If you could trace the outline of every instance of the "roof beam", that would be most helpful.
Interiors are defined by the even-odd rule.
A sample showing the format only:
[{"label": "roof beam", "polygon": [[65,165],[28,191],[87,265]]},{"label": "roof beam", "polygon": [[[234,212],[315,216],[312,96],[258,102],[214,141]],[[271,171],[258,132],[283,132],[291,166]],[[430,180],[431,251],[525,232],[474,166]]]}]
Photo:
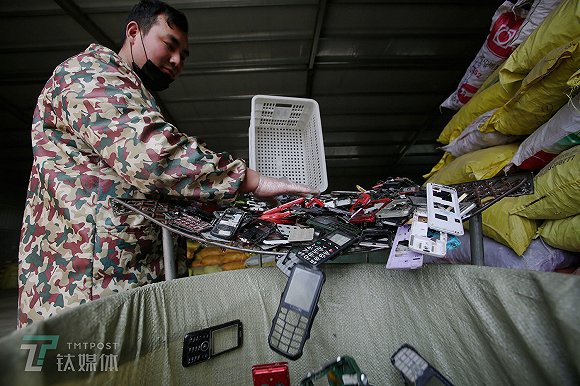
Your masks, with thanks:
[{"label": "roof beam", "polygon": [[115,42],[82,11],[74,1],[70,0],[54,0],[60,7],[101,44],[112,49],[116,48]]},{"label": "roof beam", "polygon": [[317,55],[321,32],[326,12],[326,0],[320,0],[318,5],[315,28],[312,40],[311,50],[309,60],[307,72],[306,93],[304,94],[308,97],[311,97],[312,93],[313,80],[314,76],[314,66],[315,60]]},{"label": "roof beam", "polygon": [[407,144],[400,146],[397,158],[393,165],[395,166],[399,164],[402,159],[407,155],[411,148],[417,141],[420,135],[430,127],[431,127],[435,119],[437,114],[441,114],[437,111],[435,111],[428,116],[425,120],[424,124],[420,128],[414,132],[412,136],[409,140]]}]

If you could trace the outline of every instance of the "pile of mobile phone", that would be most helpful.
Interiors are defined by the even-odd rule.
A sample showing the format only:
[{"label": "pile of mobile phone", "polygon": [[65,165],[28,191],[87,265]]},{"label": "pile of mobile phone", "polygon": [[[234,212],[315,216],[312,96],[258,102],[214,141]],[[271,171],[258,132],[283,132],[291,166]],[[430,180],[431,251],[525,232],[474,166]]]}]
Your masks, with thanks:
[{"label": "pile of mobile phone", "polygon": [[[287,276],[297,262],[314,268],[343,254],[356,252],[385,251],[385,258],[392,256],[394,240],[399,229],[405,228],[406,239],[397,243],[397,248],[438,257],[445,256],[448,247],[457,243],[449,243],[450,236],[461,235],[463,231],[462,221],[463,215],[474,210],[473,202],[461,203],[453,187],[428,183],[424,190],[408,179],[396,177],[380,181],[367,190],[357,186],[357,191],[335,191],[315,197],[282,196],[278,205],[271,205],[257,200],[250,193],[237,200],[234,206],[215,208],[209,213],[204,203],[179,203],[175,201],[126,199],[113,201],[115,213],[127,216],[127,210],[135,207],[138,212],[162,225],[167,225],[179,233],[202,238],[210,244],[229,245],[277,256],[277,265]],[[387,265],[402,268],[406,264]]]}]

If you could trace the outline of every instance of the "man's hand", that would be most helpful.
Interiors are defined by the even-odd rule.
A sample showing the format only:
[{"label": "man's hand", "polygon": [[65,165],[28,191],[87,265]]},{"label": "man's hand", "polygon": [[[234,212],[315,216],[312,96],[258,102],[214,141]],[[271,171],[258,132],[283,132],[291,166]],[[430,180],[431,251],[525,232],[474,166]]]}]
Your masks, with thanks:
[{"label": "man's hand", "polygon": [[304,196],[311,195],[316,195],[320,194],[320,191],[305,185],[292,182],[285,178],[276,178],[260,175],[257,188],[253,192],[256,197],[261,199],[270,198],[283,194],[292,194]]}]

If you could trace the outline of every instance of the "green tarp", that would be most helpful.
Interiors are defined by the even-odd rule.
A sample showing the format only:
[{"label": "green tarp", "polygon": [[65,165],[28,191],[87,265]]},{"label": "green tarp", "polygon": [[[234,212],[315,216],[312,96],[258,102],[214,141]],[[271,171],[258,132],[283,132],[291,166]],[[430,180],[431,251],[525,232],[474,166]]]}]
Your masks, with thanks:
[{"label": "green tarp", "polygon": [[[352,356],[373,385],[403,385],[402,379],[390,362],[390,356],[404,343],[409,343],[456,385],[579,385],[580,379],[580,276],[485,267],[436,265],[413,271],[388,271],[380,264],[332,264],[323,266],[326,279],[310,339],[306,343],[303,356],[298,361],[289,361],[292,384],[298,384],[304,375],[340,355]],[[64,384],[183,385],[252,385],[251,365],[287,360],[269,349],[266,337],[287,279],[276,267],[215,273],[151,285],[84,305],[56,317],[14,333],[0,340],[0,383],[4,385]],[[185,368],[181,365],[183,338],[186,333],[233,320],[240,319],[244,325],[244,341],[242,347],[205,362]],[[41,367],[38,362],[40,347],[48,348]],[[58,335],[58,344],[54,349],[45,344]],[[39,349],[26,367],[31,347]],[[39,371],[24,371],[35,367]]]}]

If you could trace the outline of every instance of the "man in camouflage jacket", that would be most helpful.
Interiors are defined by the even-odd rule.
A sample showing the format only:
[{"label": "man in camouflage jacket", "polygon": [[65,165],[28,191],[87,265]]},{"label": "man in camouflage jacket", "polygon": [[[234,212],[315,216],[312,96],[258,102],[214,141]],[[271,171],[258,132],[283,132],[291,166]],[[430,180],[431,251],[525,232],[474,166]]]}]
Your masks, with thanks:
[{"label": "man in camouflage jacket", "polygon": [[[202,146],[195,138],[181,133],[171,124],[165,121],[139,70],[149,59],[172,80],[180,73],[187,53],[187,21],[184,15],[163,3],[152,0],[145,0],[133,9],[146,7],[146,16],[129,17],[123,46],[118,53],[96,44],[58,66],[40,94],[34,115],[32,129],[33,162],[22,229],[19,256],[19,327],[50,317],[71,307],[118,292],[163,279],[163,262],[161,257],[159,229],[139,215],[115,216],[112,212],[112,198],[142,198],[148,193],[226,202],[233,200],[238,192],[253,192],[259,196],[270,197],[283,192],[310,193],[311,189],[262,176],[248,168],[242,160],[234,160],[226,153],[215,153]],[[147,27],[147,16],[152,23]]]}]

